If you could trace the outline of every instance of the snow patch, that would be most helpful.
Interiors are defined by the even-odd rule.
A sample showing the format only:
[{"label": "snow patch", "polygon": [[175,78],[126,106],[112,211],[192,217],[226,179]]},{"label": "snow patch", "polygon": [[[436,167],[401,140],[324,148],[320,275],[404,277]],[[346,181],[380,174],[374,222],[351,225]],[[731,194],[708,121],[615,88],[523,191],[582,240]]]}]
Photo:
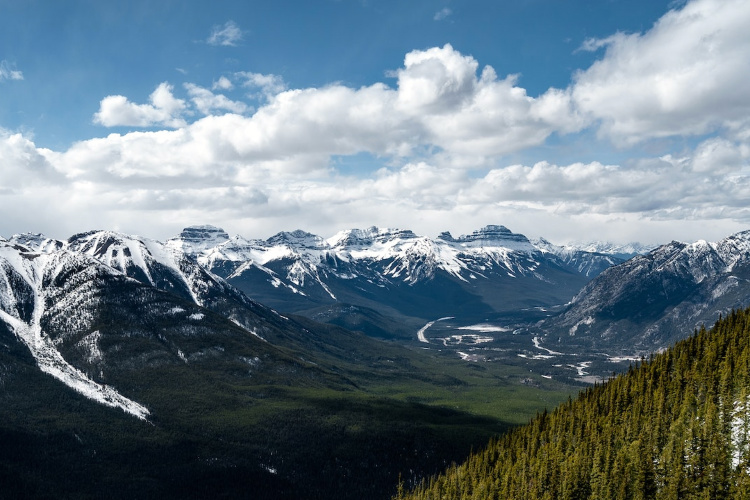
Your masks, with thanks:
[{"label": "snow patch", "polygon": [[569,333],[571,336],[575,336],[576,333],[578,329],[581,325],[590,325],[594,323],[596,321],[590,316],[588,317],[583,319],[578,322],[572,327],[570,328]]},{"label": "snow patch", "polygon": [[480,358],[478,355],[474,354],[464,353],[466,352],[457,351],[457,353],[462,360],[465,361],[474,362],[478,362]]},{"label": "snow patch", "polygon": [[87,352],[86,361],[89,363],[94,364],[102,361],[104,358],[99,346],[99,341],[101,337],[101,333],[98,330],[82,338],[76,345]]},{"label": "snow patch", "polygon": [[489,324],[480,324],[458,327],[459,330],[467,330],[476,331],[484,333],[499,332],[507,332],[512,331],[508,328]]},{"label": "snow patch", "polygon": [[[57,274],[63,271],[67,253],[63,252],[48,254],[29,254],[10,247],[0,248],[0,263],[7,272],[9,267],[27,284],[33,295],[33,311],[29,323],[1,309],[0,318],[9,326],[20,341],[27,346],[40,369],[86,397],[107,406],[118,408],[145,421],[150,412],[142,405],[125,397],[112,387],[94,382],[82,372],[67,362],[46,333],[41,329],[41,319],[45,311],[45,294],[41,287],[44,280],[53,281]],[[81,340],[93,359],[102,356],[98,346],[99,332],[94,332]],[[0,299],[3,303],[9,298],[3,293]]]},{"label": "snow patch", "polygon": [[59,380],[77,392],[88,398],[110,407],[118,408],[145,421],[150,413],[146,407],[121,395],[117,390],[112,387],[94,382],[82,372],[68,363],[57,350],[47,335],[43,333],[38,323],[37,313],[35,311],[35,320],[32,324],[28,325],[0,310],[0,318],[12,327],[15,333],[29,349],[41,370]]},{"label": "snow patch", "polygon": [[578,377],[584,377],[590,374],[586,371],[589,368],[592,363],[591,361],[585,361],[587,362],[583,362],[573,365],[574,364],[569,364],[568,366],[575,369],[577,372]]},{"label": "snow patch", "polygon": [[459,345],[463,343],[467,338],[468,340],[467,344],[478,344],[490,342],[494,340],[492,337],[484,337],[479,335],[473,334],[469,334],[465,335],[454,335],[447,337],[443,339],[443,345],[447,347],[447,346],[452,345]]},{"label": "snow patch", "polygon": [[[737,469],[747,455],[750,451],[750,395],[743,400],[735,401],[731,425],[731,457],[732,469]],[[750,467],[747,467],[745,472],[750,474]]]}]

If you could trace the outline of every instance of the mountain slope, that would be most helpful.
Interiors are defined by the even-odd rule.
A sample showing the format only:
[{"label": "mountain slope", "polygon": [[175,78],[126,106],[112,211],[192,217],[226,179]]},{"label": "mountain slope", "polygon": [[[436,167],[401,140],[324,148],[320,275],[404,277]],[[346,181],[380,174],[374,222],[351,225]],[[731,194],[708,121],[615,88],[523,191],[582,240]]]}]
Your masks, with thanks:
[{"label": "mountain slope", "polygon": [[746,498],[750,489],[750,310],[732,313],[709,331],[704,330],[603,385],[588,389],[575,400],[570,400],[553,411],[540,414],[527,425],[491,442],[487,448],[459,466],[454,466],[443,475],[421,484],[413,493],[399,492],[398,499],[506,498],[523,499],[548,498],[604,499],[654,498]]},{"label": "mountain slope", "polygon": [[623,350],[647,353],[664,347],[677,340],[687,332],[716,320],[720,314],[726,314],[734,308],[746,307],[750,300],[750,231],[738,233],[716,243],[701,241],[691,244],[675,242],[657,248],[645,255],[637,256],[624,263],[607,269],[583,288],[563,313],[544,322],[540,327],[547,333],[549,343],[585,346],[592,349]]}]

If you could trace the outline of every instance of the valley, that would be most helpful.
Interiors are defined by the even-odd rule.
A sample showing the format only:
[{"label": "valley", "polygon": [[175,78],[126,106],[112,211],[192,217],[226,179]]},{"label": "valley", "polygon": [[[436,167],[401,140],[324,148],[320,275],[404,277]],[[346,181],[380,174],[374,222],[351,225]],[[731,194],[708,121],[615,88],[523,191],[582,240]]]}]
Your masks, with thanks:
[{"label": "valley", "polygon": [[[423,349],[448,353],[466,362],[486,364],[500,364],[522,368],[537,377],[562,381],[566,383],[601,383],[617,373],[627,370],[630,364],[638,362],[641,358],[636,354],[628,356],[594,351],[578,351],[563,345],[553,345],[554,349],[547,346],[545,338],[540,334],[534,334],[533,329],[526,323],[515,324],[506,322],[464,324],[456,318],[448,317],[428,323],[417,332]],[[526,383],[536,383],[530,377]]]}]

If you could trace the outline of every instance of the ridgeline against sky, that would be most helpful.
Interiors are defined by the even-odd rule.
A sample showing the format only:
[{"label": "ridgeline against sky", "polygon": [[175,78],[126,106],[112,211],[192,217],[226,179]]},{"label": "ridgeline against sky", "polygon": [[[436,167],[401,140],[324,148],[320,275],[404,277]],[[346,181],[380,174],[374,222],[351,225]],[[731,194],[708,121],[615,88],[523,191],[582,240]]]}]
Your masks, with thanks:
[{"label": "ridgeline against sky", "polygon": [[0,235],[33,230],[56,236],[102,227],[164,239],[186,225],[209,222],[253,238],[299,228],[327,236],[343,228],[378,226],[408,228],[430,236],[446,230],[459,234],[487,224],[502,224],[531,236],[543,235],[557,242],[599,239],[663,243],[671,239],[714,239],[747,228],[750,218],[750,85],[750,3],[740,0],[602,2],[538,0],[505,5],[482,1],[467,5],[435,0],[403,3],[394,1],[228,2],[208,7],[196,1],[108,3],[0,0],[0,213]]}]

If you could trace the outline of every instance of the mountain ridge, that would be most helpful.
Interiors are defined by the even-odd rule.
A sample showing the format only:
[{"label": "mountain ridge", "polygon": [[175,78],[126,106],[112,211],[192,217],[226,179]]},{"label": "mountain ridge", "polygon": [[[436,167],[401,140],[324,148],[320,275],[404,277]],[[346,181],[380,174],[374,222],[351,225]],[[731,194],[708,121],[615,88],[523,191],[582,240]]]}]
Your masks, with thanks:
[{"label": "mountain ridge", "polygon": [[672,242],[606,270],[582,288],[562,313],[543,322],[540,326],[553,341],[575,344],[579,342],[592,348],[607,343],[639,350],[644,354],[668,345],[678,339],[676,332],[693,330],[713,322],[733,309],[745,307],[750,299],[750,231],[741,231],[714,243],[701,240],[692,243]]},{"label": "mountain ridge", "polygon": [[[165,246],[182,249],[208,269],[232,283],[251,297],[274,308],[306,315],[318,314],[321,307],[337,308],[342,304],[371,308],[382,314],[402,316],[414,324],[434,319],[445,303],[474,304],[470,307],[455,307],[449,314],[456,315],[468,314],[475,317],[555,306],[566,302],[588,281],[606,268],[622,261],[621,257],[557,246],[545,241],[538,243],[501,225],[488,225],[469,234],[454,237],[447,231],[434,238],[420,236],[409,230],[375,227],[340,231],[330,238],[324,238],[301,230],[279,233],[265,240],[248,240],[240,236],[216,238],[216,234],[227,234],[217,227],[195,226],[182,231],[190,238],[177,237],[167,241]],[[520,295],[513,291],[519,288],[534,290]],[[433,291],[439,295],[430,300]]]}]

